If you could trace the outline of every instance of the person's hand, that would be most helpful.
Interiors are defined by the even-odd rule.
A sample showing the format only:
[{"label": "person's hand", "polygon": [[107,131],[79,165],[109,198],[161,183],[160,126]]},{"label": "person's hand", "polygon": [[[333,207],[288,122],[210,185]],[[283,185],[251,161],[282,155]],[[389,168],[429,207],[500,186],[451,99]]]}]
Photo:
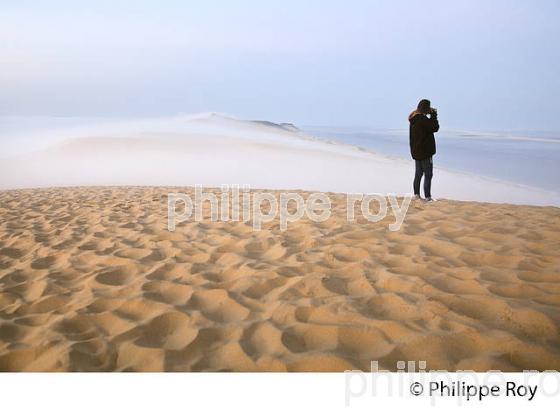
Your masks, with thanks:
[{"label": "person's hand", "polygon": [[437,115],[437,109],[435,108],[431,108],[431,114],[433,115]]}]

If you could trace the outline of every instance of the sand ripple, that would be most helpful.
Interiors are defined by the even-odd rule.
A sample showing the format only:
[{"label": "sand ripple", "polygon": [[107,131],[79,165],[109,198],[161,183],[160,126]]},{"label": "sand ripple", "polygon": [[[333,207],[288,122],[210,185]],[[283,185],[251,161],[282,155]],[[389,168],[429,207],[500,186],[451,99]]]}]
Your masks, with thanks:
[{"label": "sand ripple", "polygon": [[560,209],[444,201],[412,206],[400,232],[388,231],[389,220],[374,224],[361,219],[347,223],[344,196],[332,194],[333,218],[319,225],[304,219],[281,231],[277,220],[266,224],[264,230],[255,233],[248,224],[219,222],[181,223],[175,232],[167,232],[167,192],[165,188],[71,188],[0,191],[0,370],[57,371],[340,371],[348,369],[369,370],[371,360],[378,360],[382,368],[394,369],[399,360],[425,360],[429,369],[518,370],[560,369]]}]

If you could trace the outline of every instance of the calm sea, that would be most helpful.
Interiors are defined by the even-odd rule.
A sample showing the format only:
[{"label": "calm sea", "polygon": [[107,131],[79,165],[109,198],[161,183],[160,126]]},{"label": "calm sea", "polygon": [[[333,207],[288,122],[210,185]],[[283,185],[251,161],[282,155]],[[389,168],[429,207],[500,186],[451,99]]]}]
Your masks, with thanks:
[{"label": "calm sea", "polygon": [[[483,133],[442,130],[436,134],[437,152],[433,164],[452,170],[465,172],[511,182],[560,192],[560,133],[545,132]],[[390,156],[410,158],[408,130],[373,130],[342,128],[314,127],[304,127],[304,131],[316,137],[360,147]]]}]

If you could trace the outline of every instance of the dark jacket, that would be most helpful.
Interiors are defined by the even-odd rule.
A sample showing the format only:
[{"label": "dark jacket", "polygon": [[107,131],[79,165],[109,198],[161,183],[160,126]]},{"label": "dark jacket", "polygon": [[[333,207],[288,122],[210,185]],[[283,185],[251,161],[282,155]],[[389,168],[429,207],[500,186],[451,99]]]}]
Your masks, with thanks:
[{"label": "dark jacket", "polygon": [[430,118],[414,110],[409,117],[410,126],[409,130],[410,146],[412,157],[416,160],[424,160],[436,154],[436,147],[434,135],[439,129],[439,124],[437,118],[437,114],[432,114]]}]

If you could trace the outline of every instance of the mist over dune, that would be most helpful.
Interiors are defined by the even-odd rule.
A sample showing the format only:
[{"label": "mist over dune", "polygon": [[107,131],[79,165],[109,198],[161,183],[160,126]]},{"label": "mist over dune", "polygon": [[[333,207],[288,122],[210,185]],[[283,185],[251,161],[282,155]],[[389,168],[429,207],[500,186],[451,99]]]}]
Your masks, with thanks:
[{"label": "mist over dune", "polygon": [[[296,125],[285,123],[278,124],[262,120],[242,120],[222,114],[205,113],[164,118],[83,122],[64,127],[32,131],[25,138],[26,143],[11,155],[6,149],[0,164],[0,189],[37,187],[123,185],[190,186],[197,184],[212,186],[227,184],[249,185],[254,188],[287,189],[301,189],[333,192],[410,193],[413,161],[389,157],[352,146],[321,140],[299,130]],[[560,194],[451,171],[438,169],[434,181],[439,197],[452,199],[521,204],[560,205]]]}]

